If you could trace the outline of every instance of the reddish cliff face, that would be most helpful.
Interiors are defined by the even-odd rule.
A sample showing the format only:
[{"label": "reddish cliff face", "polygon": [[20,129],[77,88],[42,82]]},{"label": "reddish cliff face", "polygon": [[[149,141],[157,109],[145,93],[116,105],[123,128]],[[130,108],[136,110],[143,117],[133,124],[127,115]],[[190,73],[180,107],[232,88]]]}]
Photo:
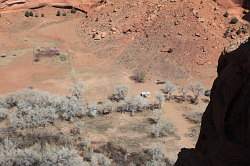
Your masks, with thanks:
[{"label": "reddish cliff face", "polygon": [[195,149],[184,149],[179,153],[178,160],[174,166],[249,166],[250,164],[250,85],[250,39],[247,42],[243,44],[237,49],[229,53],[223,53],[219,59],[218,72],[218,76],[214,82],[212,89],[211,100],[203,116],[200,135]]}]

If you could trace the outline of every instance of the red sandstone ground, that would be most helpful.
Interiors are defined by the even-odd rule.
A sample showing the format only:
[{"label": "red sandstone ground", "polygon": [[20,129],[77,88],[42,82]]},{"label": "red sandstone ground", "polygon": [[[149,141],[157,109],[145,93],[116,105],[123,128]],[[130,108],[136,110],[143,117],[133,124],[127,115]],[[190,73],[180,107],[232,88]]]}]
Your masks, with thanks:
[{"label": "red sandstone ground", "polygon": [[[209,87],[215,75],[216,66],[218,57],[225,46],[233,40],[230,38],[224,38],[223,35],[229,25],[230,18],[223,17],[224,12],[234,7],[231,3],[221,2],[227,9],[210,0],[202,1],[179,1],[175,2],[160,1],[111,1],[94,8],[88,14],[88,18],[83,12],[76,15],[69,14],[65,17],[55,17],[56,9],[48,7],[33,10],[37,13],[43,13],[47,16],[43,18],[25,18],[23,12],[14,12],[7,14],[2,13],[0,31],[1,39],[0,43],[1,47],[1,53],[9,55],[3,60],[1,72],[5,79],[1,79],[1,85],[0,92],[6,92],[29,86],[40,86],[49,80],[52,85],[50,87],[58,88],[56,79],[51,77],[54,70],[61,70],[58,72],[59,77],[64,77],[59,81],[72,80],[70,71],[74,70],[79,74],[79,78],[87,83],[89,81],[92,86],[99,87],[98,82],[102,82],[107,87],[112,81],[114,86],[117,83],[131,84],[134,86],[152,87],[154,80],[159,79],[164,80],[168,79],[179,83],[186,84],[192,80],[200,81]],[[68,69],[60,69],[66,64],[52,64],[48,60],[46,71],[43,71],[44,75],[39,82],[31,78],[36,77],[39,73],[39,67],[45,65],[42,61],[36,64],[32,63],[32,49],[44,46],[56,46],[60,48],[62,52],[68,52],[71,60],[67,62]],[[133,83],[129,78],[133,70],[138,69],[146,70],[148,80],[145,85],[138,85]],[[91,37],[96,31],[100,34],[104,34],[104,38],[100,40],[95,40]],[[12,51],[16,51],[17,57],[10,59]],[[19,70],[19,66],[24,72],[12,72],[11,70]],[[32,2],[27,1],[23,6],[27,5]],[[174,51],[171,53],[166,52],[170,49]],[[3,10],[8,12],[8,7]],[[234,26],[236,29],[241,24]],[[17,62],[22,60],[22,64]],[[95,77],[99,75],[103,77]],[[35,1],[39,3],[42,1]],[[53,1],[46,1],[50,3]]]},{"label": "red sandstone ground", "polygon": [[[83,81],[86,87],[86,95],[88,99],[93,101],[105,99],[115,86],[121,84],[127,85],[133,95],[145,90],[155,93],[162,87],[155,84],[154,80],[171,80],[177,84],[186,85],[197,81],[203,83],[208,89],[216,75],[217,60],[224,47],[243,36],[239,35],[232,38],[224,38],[223,35],[228,27],[236,28],[243,26],[244,22],[233,25],[228,24],[233,16],[242,17],[242,9],[232,2],[220,0],[218,4],[212,0],[197,1],[193,0],[173,1],[153,0],[132,0],[122,1],[110,0],[106,3],[101,3],[97,1],[66,1],[76,7],[83,3],[88,7],[86,13],[79,12],[71,15],[70,10],[47,7],[32,10],[38,14],[44,13],[46,17],[24,17],[24,11],[32,5],[43,1],[35,1],[0,9],[1,14],[0,21],[0,55],[7,55],[0,59],[0,94],[21,89],[30,86],[51,91],[57,93],[66,93],[75,80]],[[181,139],[175,144],[168,140],[166,146],[169,154],[174,156],[181,146],[193,146],[194,141],[184,137],[190,124],[181,117],[182,112],[195,110],[202,111],[205,107],[205,103],[195,107],[187,105],[178,105],[169,102],[163,108],[167,110],[166,119],[176,124]],[[44,58],[37,62],[33,62],[33,50],[40,47],[58,47],[67,58],[65,62],[57,58]],[[147,81],[143,84],[136,83],[129,78],[135,69],[145,70],[147,74]],[[110,140],[113,135],[112,131],[108,131],[102,135],[94,136],[97,140],[103,137]],[[57,10],[65,11],[68,15],[59,17],[55,16]],[[120,120],[127,123],[129,118],[122,116]],[[227,18],[222,15],[229,10],[229,17]],[[157,140],[162,143],[167,140]],[[49,3],[58,1],[45,1]],[[117,136],[123,134],[117,132]]]}]

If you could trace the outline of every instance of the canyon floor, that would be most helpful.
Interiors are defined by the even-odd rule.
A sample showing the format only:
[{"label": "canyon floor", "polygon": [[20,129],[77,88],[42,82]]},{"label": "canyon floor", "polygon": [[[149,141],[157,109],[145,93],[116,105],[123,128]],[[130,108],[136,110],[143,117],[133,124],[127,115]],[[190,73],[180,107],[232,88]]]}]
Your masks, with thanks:
[{"label": "canyon floor", "polygon": [[[249,25],[243,18],[245,10],[238,5],[232,2],[220,0],[216,2],[212,0],[128,0],[124,1],[111,0],[100,3],[87,1],[94,5],[86,11],[76,10],[76,14],[67,8],[56,8],[49,6],[34,9],[18,8],[18,4],[9,8],[0,9],[0,95],[4,95],[30,87],[62,95],[67,95],[71,87],[78,81],[84,84],[84,98],[91,103],[106,100],[116,86],[121,85],[127,86],[129,90],[129,96],[135,96],[144,91],[152,92],[148,100],[154,100],[154,96],[165,86],[156,84],[156,80],[168,80],[180,87],[185,87],[199,82],[204,86],[205,90],[209,90],[216,75],[217,61],[224,48],[248,35]],[[147,120],[153,114],[149,112],[137,113],[132,117],[128,114],[115,113],[94,118],[86,118],[73,122],[58,122],[53,126],[47,127],[47,130],[62,132],[66,135],[70,133],[70,129],[82,123],[84,127],[81,131],[81,137],[90,139],[95,148],[107,142],[114,142],[127,148],[130,153],[139,149],[148,148],[155,146],[160,146],[170,161],[175,162],[179,149],[183,147],[193,147],[196,141],[195,137],[187,136],[189,129],[196,125],[184,118],[183,114],[190,112],[204,112],[208,102],[201,101],[196,105],[185,103],[177,103],[172,101],[163,103],[162,118],[175,126],[177,137],[150,138],[149,133],[151,127]],[[38,48],[57,48],[60,52],[60,56],[42,57],[38,61],[34,61],[34,53]],[[146,75],[144,83],[138,83],[131,79],[135,70],[143,71]],[[8,122],[4,121],[0,124],[1,128],[8,127]],[[33,16],[25,17],[25,11],[32,11]],[[238,17],[238,22],[234,24],[229,23],[234,17]],[[60,16],[55,15],[60,11]]]}]

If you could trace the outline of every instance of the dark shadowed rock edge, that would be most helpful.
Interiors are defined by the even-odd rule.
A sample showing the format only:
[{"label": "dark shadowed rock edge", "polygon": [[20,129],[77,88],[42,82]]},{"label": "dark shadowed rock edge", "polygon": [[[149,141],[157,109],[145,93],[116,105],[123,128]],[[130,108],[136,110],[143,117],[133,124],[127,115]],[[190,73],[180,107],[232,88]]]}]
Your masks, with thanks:
[{"label": "dark shadowed rock edge", "polygon": [[219,59],[217,73],[218,71],[218,76],[214,82],[211,93],[211,100],[202,118],[202,122],[201,129],[198,141],[194,149],[182,149],[178,155],[178,159],[175,166],[250,166],[250,40],[249,40],[242,44],[237,49],[231,52],[223,52]]},{"label": "dark shadowed rock edge", "polygon": [[243,3],[243,7],[246,8],[250,9],[250,1],[248,0],[244,0]]}]

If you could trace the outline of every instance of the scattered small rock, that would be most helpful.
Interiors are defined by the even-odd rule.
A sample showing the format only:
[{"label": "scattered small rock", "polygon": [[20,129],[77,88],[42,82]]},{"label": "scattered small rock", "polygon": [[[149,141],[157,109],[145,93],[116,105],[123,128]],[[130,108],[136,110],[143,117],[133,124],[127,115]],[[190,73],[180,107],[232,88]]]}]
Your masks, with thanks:
[{"label": "scattered small rock", "polygon": [[116,32],[117,30],[117,28],[113,27],[112,26],[110,30],[113,32]]},{"label": "scattered small rock", "polygon": [[102,32],[101,34],[101,38],[105,38],[107,35],[107,33],[106,32]]},{"label": "scattered small rock", "polygon": [[195,35],[196,37],[200,37],[201,35],[200,34],[196,32]]},{"label": "scattered small rock", "polygon": [[223,15],[224,17],[228,17],[229,15],[228,11],[226,11]]},{"label": "scattered small rock", "polygon": [[173,51],[172,47],[171,49],[170,47],[167,51],[168,53],[172,53]]},{"label": "scattered small rock", "polygon": [[202,23],[205,22],[205,19],[200,17],[199,19],[198,17],[198,21]]},{"label": "scattered small rock", "polygon": [[4,54],[0,56],[1,58],[5,58],[7,56]]},{"label": "scattered small rock", "polygon": [[95,33],[97,34],[93,34],[93,39],[96,40],[101,40],[102,37],[101,36],[99,33]]},{"label": "scattered small rock", "polygon": [[178,32],[177,34],[180,36],[182,36],[182,33]]}]

